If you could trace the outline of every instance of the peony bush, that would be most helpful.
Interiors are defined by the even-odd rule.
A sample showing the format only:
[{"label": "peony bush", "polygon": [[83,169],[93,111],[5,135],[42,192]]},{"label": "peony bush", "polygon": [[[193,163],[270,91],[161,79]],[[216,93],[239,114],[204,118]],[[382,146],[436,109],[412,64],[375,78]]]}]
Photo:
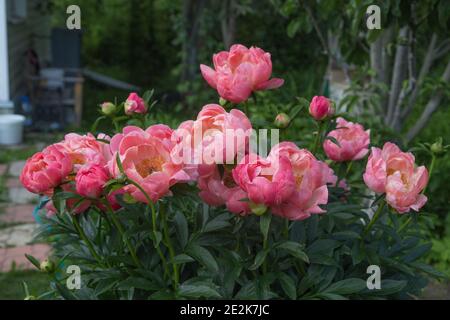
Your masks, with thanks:
[{"label": "peony bush", "polygon": [[[49,274],[49,291],[41,294],[38,298],[91,299],[181,299],[204,298],[227,299],[346,299],[413,298],[419,295],[429,276],[440,277],[438,273],[420,259],[431,248],[422,235],[424,216],[418,213],[428,200],[424,193],[429,177],[427,169],[416,164],[414,156],[388,141],[381,149],[373,146],[369,153],[372,132],[356,122],[347,121],[329,98],[315,96],[310,103],[300,98],[290,112],[277,114],[273,125],[264,129],[280,128],[279,136],[298,135],[292,123],[301,116],[308,120],[313,139],[275,142],[266,153],[252,146],[255,130],[260,128],[251,121],[251,110],[265,107],[256,101],[255,92],[281,87],[284,80],[272,77],[271,55],[258,48],[235,45],[229,50],[213,55],[214,69],[200,65],[203,77],[220,95],[220,104],[205,104],[195,119],[185,121],[175,129],[159,123],[149,124],[155,103],[151,91],[142,96],[132,92],[126,101],[118,105],[108,102],[102,103],[99,109],[103,114],[86,136],[70,132],[62,141],[49,146],[28,159],[20,179],[26,189],[43,196],[35,215],[42,225],[38,236],[53,244],[53,255],[42,270]],[[74,265],[81,269],[80,285],[71,286],[66,267]],[[380,268],[380,284],[373,287],[369,278],[374,265]],[[110,132],[95,132],[99,121],[109,121],[115,129]],[[40,269],[42,263],[31,256],[26,257]]]}]

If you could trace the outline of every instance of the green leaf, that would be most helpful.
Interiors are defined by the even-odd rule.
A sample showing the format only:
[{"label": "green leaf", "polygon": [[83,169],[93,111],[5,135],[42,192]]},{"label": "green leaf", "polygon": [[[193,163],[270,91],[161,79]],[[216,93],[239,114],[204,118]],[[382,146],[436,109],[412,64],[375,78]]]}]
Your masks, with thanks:
[{"label": "green leaf", "polygon": [[190,245],[186,251],[186,253],[197,261],[211,271],[215,273],[217,273],[219,269],[218,265],[215,259],[208,250],[198,245]]},{"label": "green leaf", "polygon": [[444,279],[448,277],[443,273],[435,269],[431,266],[427,264],[418,262],[414,262],[416,263],[412,263],[411,265],[419,270],[431,275],[435,277]]},{"label": "green leaf", "polygon": [[356,278],[351,278],[343,280],[342,280],[335,283],[330,286],[326,289],[323,291],[326,293],[331,293],[343,295],[347,294],[351,294],[359,292],[367,287],[366,285],[366,281]]},{"label": "green leaf", "polygon": [[416,260],[423,256],[431,249],[432,245],[431,243],[427,243],[416,247],[412,250],[406,255],[404,256],[402,260],[405,262],[411,262]]},{"label": "green leaf", "polygon": [[312,254],[316,254],[323,253],[321,254],[327,253],[331,253],[336,247],[340,246],[340,242],[336,240],[328,239],[318,239],[309,246],[306,250],[308,254],[308,255]]},{"label": "green leaf", "polygon": [[290,22],[287,28],[287,34],[289,38],[293,38],[296,34],[300,28],[301,24],[301,20],[299,19],[295,19],[291,21]]},{"label": "green leaf", "polygon": [[180,254],[176,256],[175,255],[174,260],[173,258],[174,264],[182,264],[191,262],[196,261],[193,258],[186,254]]},{"label": "green leaf", "polygon": [[293,256],[307,263],[310,263],[309,259],[307,255],[303,250],[303,246],[301,244],[291,241],[285,241],[278,245],[277,244],[277,248],[283,249],[287,251]]},{"label": "green leaf", "polygon": [[320,293],[318,296],[324,299],[331,300],[348,300],[347,298],[341,295],[332,293]]},{"label": "green leaf", "polygon": [[158,231],[152,231],[151,236],[152,234],[152,239],[154,242],[154,247],[156,248],[160,243],[162,239],[162,233]]},{"label": "green leaf", "polygon": [[290,299],[294,300],[297,298],[296,285],[295,281],[290,276],[285,273],[279,273],[279,278],[281,286],[283,290]]},{"label": "green leaf", "polygon": [[249,270],[255,270],[259,268],[264,262],[267,256],[268,252],[267,250],[263,250],[259,252],[258,253],[255,258],[255,260],[252,266],[249,267]]},{"label": "green leaf", "polygon": [[25,254],[25,256],[36,268],[40,270],[40,263],[36,258],[31,255],[27,254]]},{"label": "green leaf", "polygon": [[179,295],[184,297],[191,298],[221,298],[221,295],[213,288],[209,286],[203,285],[188,285],[184,284],[179,287],[178,292]]},{"label": "green leaf", "polygon": [[264,213],[260,218],[260,230],[264,238],[267,238],[270,226],[270,224],[272,216],[270,213]]},{"label": "green leaf", "polygon": [[357,233],[353,231],[340,231],[332,234],[333,238],[335,238],[338,240],[345,240],[352,239],[352,240],[356,239],[360,239],[360,235]]},{"label": "green leaf", "polygon": [[205,232],[210,232],[222,229],[227,227],[231,225],[228,220],[230,214],[226,213],[218,216],[213,219],[207,223],[206,224],[203,230]]},{"label": "green leaf", "polygon": [[378,295],[382,296],[391,295],[400,291],[407,285],[407,281],[403,280],[394,280],[389,279],[385,280],[382,280],[380,284],[380,289],[367,290],[372,295]]},{"label": "green leaf", "polygon": [[155,283],[144,278],[140,277],[130,277],[127,279],[122,281],[118,284],[119,289],[126,290],[133,288],[141,289],[146,290],[152,291],[155,290],[160,290],[161,288]]}]

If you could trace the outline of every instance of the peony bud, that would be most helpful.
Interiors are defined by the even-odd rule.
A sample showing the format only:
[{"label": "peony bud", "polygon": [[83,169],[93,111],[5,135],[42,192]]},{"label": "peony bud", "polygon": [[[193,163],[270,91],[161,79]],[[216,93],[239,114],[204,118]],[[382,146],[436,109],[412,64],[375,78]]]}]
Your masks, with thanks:
[{"label": "peony bud", "polygon": [[289,124],[291,120],[289,116],[285,113],[281,113],[277,115],[274,121],[274,123],[276,127],[282,129],[288,127]]},{"label": "peony bud", "polygon": [[444,147],[442,137],[440,137],[437,141],[430,146],[430,148],[431,152],[437,156],[439,156],[445,153],[445,152],[448,147],[449,146]]},{"label": "peony bud", "polygon": [[319,121],[324,119],[333,114],[334,112],[332,105],[332,104],[329,99],[323,96],[314,96],[310,104],[309,108],[309,112],[312,117],[316,120]]},{"label": "peony bud", "polygon": [[109,102],[105,102],[100,105],[101,109],[101,112],[105,115],[110,115],[114,114],[116,110],[116,106],[113,103]]},{"label": "peony bud", "polygon": [[131,93],[128,97],[124,105],[124,110],[126,115],[131,115],[135,113],[144,114],[147,112],[147,106],[144,100],[135,93]]},{"label": "peony bud", "polygon": [[55,270],[55,264],[51,261],[48,259],[46,259],[42,261],[40,265],[40,270],[43,272],[49,273],[53,273]]}]

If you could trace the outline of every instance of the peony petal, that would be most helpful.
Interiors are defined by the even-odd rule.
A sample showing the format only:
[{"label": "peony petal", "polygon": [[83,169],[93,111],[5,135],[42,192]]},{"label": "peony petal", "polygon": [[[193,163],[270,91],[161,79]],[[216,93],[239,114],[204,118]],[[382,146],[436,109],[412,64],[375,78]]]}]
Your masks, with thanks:
[{"label": "peony petal", "polygon": [[284,80],[280,78],[273,78],[265,82],[258,84],[255,90],[262,90],[275,89],[280,87],[284,84]]}]

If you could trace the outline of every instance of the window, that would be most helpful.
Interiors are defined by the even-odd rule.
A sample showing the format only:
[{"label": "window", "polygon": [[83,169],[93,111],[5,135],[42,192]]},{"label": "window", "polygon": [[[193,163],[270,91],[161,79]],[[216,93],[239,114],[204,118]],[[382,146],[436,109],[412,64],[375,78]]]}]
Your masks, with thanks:
[{"label": "window", "polygon": [[7,4],[8,20],[9,22],[14,23],[22,22],[27,16],[27,0],[7,0]]}]

